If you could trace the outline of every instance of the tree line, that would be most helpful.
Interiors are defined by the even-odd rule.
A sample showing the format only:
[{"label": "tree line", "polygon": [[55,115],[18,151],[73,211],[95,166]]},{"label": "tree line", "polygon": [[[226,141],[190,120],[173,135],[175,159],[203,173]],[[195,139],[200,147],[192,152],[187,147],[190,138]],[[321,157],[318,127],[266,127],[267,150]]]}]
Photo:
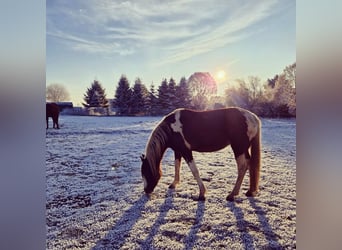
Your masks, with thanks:
[{"label": "tree line", "polygon": [[296,63],[286,66],[282,73],[276,75],[272,78],[268,79],[265,83],[262,83],[259,77],[249,75],[248,80],[240,79],[236,80],[238,84],[238,88],[228,88],[225,92],[225,106],[238,106],[249,110],[263,117],[296,117]]},{"label": "tree line", "polygon": [[148,89],[139,77],[135,79],[134,84],[131,85],[126,75],[122,74],[116,87],[114,97],[111,105],[106,96],[105,90],[99,81],[95,80],[85,92],[82,105],[86,108],[99,108],[108,109],[110,106],[115,108],[116,115],[152,115],[150,116],[164,115],[177,108],[188,108],[198,110],[212,109],[233,106],[241,107],[249,110],[260,116],[267,117],[296,117],[296,62],[284,68],[284,71],[263,83],[258,76],[249,76],[247,80],[243,79],[237,79],[235,84],[231,84],[225,91],[224,96],[217,96],[217,84],[210,74],[206,72],[197,72],[193,74],[187,80],[184,76],[178,82],[173,78],[162,80],[158,88],[152,83]]}]

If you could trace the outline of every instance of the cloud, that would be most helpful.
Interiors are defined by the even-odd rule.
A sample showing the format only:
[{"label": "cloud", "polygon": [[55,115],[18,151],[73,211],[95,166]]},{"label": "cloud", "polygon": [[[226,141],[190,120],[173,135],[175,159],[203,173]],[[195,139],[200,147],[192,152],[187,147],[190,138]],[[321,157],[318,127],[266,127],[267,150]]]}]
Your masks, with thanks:
[{"label": "cloud", "polygon": [[89,0],[87,1],[58,2],[51,5],[47,3],[47,35],[53,38],[57,38],[65,43],[72,49],[77,51],[110,55],[126,55],[136,53],[140,50],[153,47],[166,59],[155,59],[162,64],[167,64],[182,61],[244,39],[261,29],[254,27],[258,22],[272,15],[278,1],[191,1],[181,0],[162,3],[156,0],[140,1],[101,1]]},{"label": "cloud", "polygon": [[72,48],[73,50],[78,51],[85,52],[93,54],[101,54],[105,55],[112,54],[126,55],[133,54],[135,50],[124,47],[119,43],[113,42],[100,42],[89,40],[66,33],[60,31],[58,32],[47,32],[47,35],[61,40],[66,44]]}]

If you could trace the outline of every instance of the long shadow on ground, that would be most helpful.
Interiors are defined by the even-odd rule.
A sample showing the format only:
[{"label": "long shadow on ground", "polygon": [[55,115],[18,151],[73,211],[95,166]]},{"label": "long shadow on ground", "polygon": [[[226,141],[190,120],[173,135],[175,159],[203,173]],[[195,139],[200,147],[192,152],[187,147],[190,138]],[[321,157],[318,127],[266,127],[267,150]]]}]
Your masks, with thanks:
[{"label": "long shadow on ground", "polygon": [[[164,203],[160,207],[159,211],[159,215],[150,229],[150,232],[140,246],[140,249],[151,249],[153,245],[153,241],[155,237],[160,231],[160,227],[166,223],[168,223],[166,219],[168,212],[174,208],[174,199],[173,190],[169,190],[165,198]],[[183,242],[185,250],[193,249],[198,238],[197,234],[202,224],[205,208],[205,201],[198,201],[197,206],[195,218],[194,222],[187,236],[182,240],[182,238],[179,234],[179,240]],[[174,234],[178,234],[175,231]]]},{"label": "long shadow on ground", "polygon": [[261,208],[263,207],[259,206],[254,198],[248,198],[249,201],[251,205],[254,209],[256,214],[257,214],[258,219],[261,226],[261,229],[266,238],[268,242],[268,244],[267,248],[270,249],[281,249],[283,248],[278,241],[279,237],[273,230],[266,215],[266,212]]},{"label": "long shadow on ground", "polygon": [[154,235],[155,236],[158,232],[159,230],[161,225],[165,224],[165,218],[168,212],[173,206],[173,197],[171,191],[169,190],[165,198],[165,199],[164,203],[160,206],[159,213],[159,215],[152,226],[150,230],[150,232],[141,245],[141,248],[144,249],[149,249],[153,242]]},{"label": "long shadow on ground", "polygon": [[125,242],[129,233],[141,216],[141,212],[143,211],[148,199],[147,195],[143,195],[136,201],[132,207],[125,211],[123,215],[120,218],[110,230],[104,238],[100,239],[92,249],[119,249]]},{"label": "long shadow on ground", "polygon": [[185,249],[193,249],[198,238],[197,234],[202,225],[203,215],[204,217],[205,206],[205,202],[203,201],[198,201],[196,213],[196,218],[195,222],[191,228],[189,233],[185,240],[184,239]]},{"label": "long shadow on ground", "polygon": [[235,202],[228,202],[228,206],[235,217],[237,222],[237,227],[240,233],[241,239],[244,245],[244,249],[254,249],[254,240],[253,236],[249,232],[251,229],[257,231],[262,232],[267,240],[268,244],[264,249],[284,249],[278,241],[278,236],[273,230],[266,215],[266,213],[262,207],[258,205],[254,198],[248,198],[250,204],[258,218],[260,225],[253,225],[249,222],[245,220],[243,210],[237,206]]},{"label": "long shadow on ground", "polygon": [[[127,210],[123,214],[120,218],[104,237],[97,242],[93,249],[120,249],[125,244],[128,237],[134,226],[142,217],[142,211],[146,210],[146,205],[149,199],[146,195],[143,195]],[[163,204],[160,205],[159,210],[158,217],[154,219],[154,223],[148,228],[149,233],[145,238],[139,242],[139,249],[151,249],[154,243],[153,242],[155,238],[160,233],[160,227],[166,223],[168,223],[167,216],[168,212],[174,208],[174,196],[172,191],[169,191],[166,195]],[[179,234],[179,239],[184,245],[184,249],[193,249],[198,239],[197,234],[201,227],[205,209],[205,202],[201,201],[198,201],[194,222],[188,234],[184,237]],[[177,231],[172,233],[177,234]]]},{"label": "long shadow on ground", "polygon": [[228,206],[232,213],[234,214],[237,224],[238,231],[240,232],[240,236],[244,245],[244,249],[254,249],[254,242],[253,237],[252,235],[248,233],[248,222],[245,220],[243,211],[240,207],[236,206],[236,203],[234,202],[228,202]]}]

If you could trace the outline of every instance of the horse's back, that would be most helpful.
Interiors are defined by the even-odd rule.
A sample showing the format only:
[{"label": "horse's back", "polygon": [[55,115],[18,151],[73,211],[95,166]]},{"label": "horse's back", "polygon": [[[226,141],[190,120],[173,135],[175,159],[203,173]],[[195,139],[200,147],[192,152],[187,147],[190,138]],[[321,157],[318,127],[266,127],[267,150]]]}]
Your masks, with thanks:
[{"label": "horse's back", "polygon": [[178,118],[182,128],[182,132],[185,140],[191,145],[191,149],[195,151],[206,152],[210,152],[219,150],[236,141],[244,141],[248,144],[248,138],[246,132],[248,128],[247,127],[246,119],[244,115],[244,110],[239,108],[226,108],[207,111],[197,111],[186,109],[175,110],[172,114],[175,121],[178,113],[179,113]]}]

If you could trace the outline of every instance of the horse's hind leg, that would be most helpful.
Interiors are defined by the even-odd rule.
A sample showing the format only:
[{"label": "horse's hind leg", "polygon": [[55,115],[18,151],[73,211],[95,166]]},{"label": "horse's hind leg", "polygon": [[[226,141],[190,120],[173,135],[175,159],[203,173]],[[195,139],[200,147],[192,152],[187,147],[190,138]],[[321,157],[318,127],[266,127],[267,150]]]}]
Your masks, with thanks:
[{"label": "horse's hind leg", "polygon": [[180,180],[180,173],[179,175],[181,164],[181,156],[180,152],[176,152],[175,150],[175,173],[174,180],[171,185],[170,183],[169,189],[170,188],[172,189],[176,188],[177,184],[179,184]]},{"label": "horse's hind leg", "polygon": [[53,128],[59,129],[58,118],[59,117],[53,117]]},{"label": "horse's hind leg", "polygon": [[240,188],[244,177],[247,170],[249,166],[249,159],[246,158],[245,154],[242,154],[236,158],[237,165],[238,169],[238,176],[234,187],[232,191],[227,197],[226,199],[229,201],[233,201],[235,196],[237,196],[239,193]]}]

